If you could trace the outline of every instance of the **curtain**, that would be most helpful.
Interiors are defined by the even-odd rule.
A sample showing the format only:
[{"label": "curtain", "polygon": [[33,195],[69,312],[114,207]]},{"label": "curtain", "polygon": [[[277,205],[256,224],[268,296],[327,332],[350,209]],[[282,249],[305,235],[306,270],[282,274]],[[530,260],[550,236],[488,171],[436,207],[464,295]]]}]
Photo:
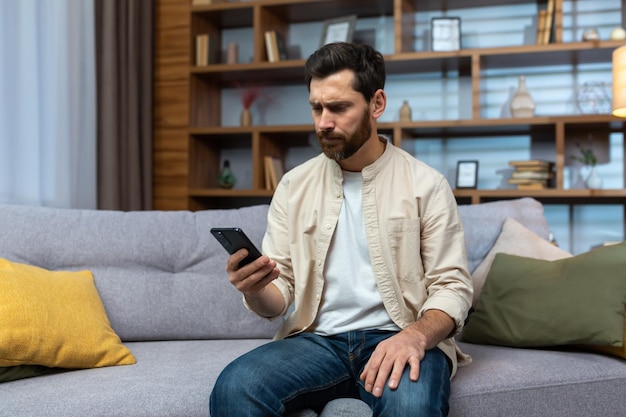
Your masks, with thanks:
[{"label": "curtain", "polygon": [[71,208],[96,208],[96,180],[95,81],[93,23],[93,3],[82,0],[0,0],[0,203],[6,203]]},{"label": "curtain", "polygon": [[152,0],[95,0],[95,26],[97,73],[97,94],[98,208],[122,210],[146,210],[152,208],[152,128],[153,30],[154,8]]}]

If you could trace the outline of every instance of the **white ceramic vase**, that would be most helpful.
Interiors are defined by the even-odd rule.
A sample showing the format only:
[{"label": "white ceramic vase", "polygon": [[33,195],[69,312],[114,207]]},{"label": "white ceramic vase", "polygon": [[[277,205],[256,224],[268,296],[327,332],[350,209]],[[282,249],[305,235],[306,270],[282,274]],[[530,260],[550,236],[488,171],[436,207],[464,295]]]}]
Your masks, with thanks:
[{"label": "white ceramic vase", "polygon": [[405,100],[402,105],[400,109],[399,116],[399,120],[402,121],[411,121],[412,119],[412,110],[408,103],[409,102]]},{"label": "white ceramic vase", "polygon": [[535,103],[527,89],[524,76],[519,76],[518,88],[511,100],[510,107],[511,115],[515,118],[529,118],[534,116],[535,110]]},{"label": "white ceramic vase", "polygon": [[590,169],[589,173],[585,181],[585,184],[588,189],[601,189],[603,184],[602,178],[598,175],[596,168],[596,166],[591,166]]}]

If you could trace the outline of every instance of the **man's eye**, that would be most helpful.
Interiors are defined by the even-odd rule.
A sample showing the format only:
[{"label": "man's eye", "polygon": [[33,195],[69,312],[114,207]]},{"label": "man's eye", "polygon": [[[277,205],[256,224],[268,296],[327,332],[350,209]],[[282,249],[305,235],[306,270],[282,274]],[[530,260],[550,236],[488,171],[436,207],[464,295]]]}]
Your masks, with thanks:
[{"label": "man's eye", "polygon": [[345,111],[349,108],[348,107],[347,105],[337,105],[333,106],[330,106],[329,109],[331,112],[336,113],[340,113]]}]

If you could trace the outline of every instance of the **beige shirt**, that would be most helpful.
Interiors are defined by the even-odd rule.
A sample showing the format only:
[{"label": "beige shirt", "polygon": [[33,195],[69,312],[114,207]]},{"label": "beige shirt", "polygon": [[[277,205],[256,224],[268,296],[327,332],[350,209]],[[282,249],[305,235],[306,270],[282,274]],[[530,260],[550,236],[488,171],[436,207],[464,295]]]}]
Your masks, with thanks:
[{"label": "beige shirt", "polygon": [[[383,155],[376,161],[363,169],[363,213],[369,250],[377,285],[386,309],[394,323],[401,328],[407,328],[427,310],[436,309],[446,312],[456,323],[455,332],[437,346],[450,358],[453,365],[452,375],[456,374],[457,360],[467,358],[458,349],[452,337],[461,330],[471,304],[473,290],[470,275],[468,271],[463,229],[454,196],[445,178],[438,172],[397,147],[387,143]],[[321,300],[324,283],[323,271],[329,247],[342,205],[342,170],[336,162],[321,154],[285,174],[274,194],[268,215],[268,226],[263,242],[263,252],[276,262],[281,274],[274,282],[285,298],[285,308],[279,316],[286,314],[290,305],[294,303],[293,309],[276,335],[277,339],[307,330],[314,322]]]}]

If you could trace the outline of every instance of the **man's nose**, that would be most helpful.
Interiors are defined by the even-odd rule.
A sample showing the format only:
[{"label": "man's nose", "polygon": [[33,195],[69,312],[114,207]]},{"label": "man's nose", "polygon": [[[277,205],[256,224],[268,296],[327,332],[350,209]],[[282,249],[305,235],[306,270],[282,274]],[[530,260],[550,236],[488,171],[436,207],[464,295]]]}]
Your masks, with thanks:
[{"label": "man's nose", "polygon": [[321,114],[319,119],[318,128],[319,130],[323,131],[327,131],[331,130],[332,131],[334,127],[334,118],[332,114],[332,113],[325,109],[321,111]]}]

